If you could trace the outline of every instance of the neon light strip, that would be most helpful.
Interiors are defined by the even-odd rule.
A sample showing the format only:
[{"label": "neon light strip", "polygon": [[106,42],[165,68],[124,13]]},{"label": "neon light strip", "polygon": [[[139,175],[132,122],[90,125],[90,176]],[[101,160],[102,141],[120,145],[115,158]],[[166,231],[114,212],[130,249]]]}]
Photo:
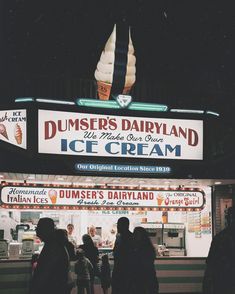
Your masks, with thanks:
[{"label": "neon light strip", "polygon": [[106,101],[95,99],[91,99],[81,98],[76,100],[76,104],[79,106],[93,107],[102,108],[108,108],[119,109],[121,108],[119,104],[116,101],[112,100]]},{"label": "neon light strip", "polygon": [[210,114],[216,116],[220,116],[220,114],[216,112],[210,111],[206,111],[206,114]]},{"label": "neon light strip", "polygon": [[149,111],[153,111],[166,112],[168,110],[168,106],[166,105],[150,103],[131,102],[127,108],[131,110],[136,110]]},{"label": "neon light strip", "polygon": [[183,109],[170,109],[171,112],[184,113],[191,113],[202,114],[205,112],[202,110],[197,110]]},{"label": "neon light strip", "polygon": [[[121,109],[120,105],[114,100],[102,101],[104,100],[92,99],[81,98],[76,100],[77,105],[80,106],[92,107],[105,108]],[[167,111],[168,109],[167,105],[149,103],[131,102],[127,108],[128,109],[133,110],[152,111]]]},{"label": "neon light strip", "polygon": [[21,98],[16,98],[15,100],[16,104],[18,102],[33,102],[34,100],[34,98],[28,97],[23,97]]},{"label": "neon light strip", "polygon": [[70,101],[58,100],[47,99],[37,98],[36,101],[42,103],[51,103],[56,104],[71,105],[75,105],[75,102]]}]

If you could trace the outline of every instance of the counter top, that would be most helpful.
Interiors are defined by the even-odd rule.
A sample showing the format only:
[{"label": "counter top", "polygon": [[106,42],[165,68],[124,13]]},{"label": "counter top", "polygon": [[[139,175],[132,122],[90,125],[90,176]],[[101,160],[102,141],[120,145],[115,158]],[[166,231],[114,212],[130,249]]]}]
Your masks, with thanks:
[{"label": "counter top", "polygon": [[[195,257],[179,256],[172,256],[174,257],[166,256],[160,256],[155,259],[157,260],[206,260],[206,257]],[[25,261],[31,262],[31,259],[29,258],[22,258],[18,259],[0,259],[0,263],[4,263],[19,262],[27,262]],[[113,260],[112,256],[110,259],[111,260]]]}]

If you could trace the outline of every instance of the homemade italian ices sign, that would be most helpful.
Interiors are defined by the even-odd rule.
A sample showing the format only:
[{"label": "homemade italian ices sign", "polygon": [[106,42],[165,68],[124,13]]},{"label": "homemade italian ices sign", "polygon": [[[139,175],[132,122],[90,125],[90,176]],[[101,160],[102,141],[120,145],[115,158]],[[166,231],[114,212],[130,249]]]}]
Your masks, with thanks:
[{"label": "homemade italian ices sign", "polygon": [[25,149],[27,148],[26,135],[26,110],[24,109],[18,109],[16,110],[1,110],[0,113],[0,140],[4,141],[13,145],[15,145],[21,148]]},{"label": "homemade italian ices sign", "polygon": [[120,190],[98,189],[89,189],[61,188],[31,187],[9,186],[4,186],[1,191],[1,205],[8,205],[12,206],[16,205],[25,206],[38,206],[49,209],[52,206],[65,206],[88,207],[90,206],[99,208],[100,207],[130,207],[166,209],[203,209],[205,202],[205,194],[203,190],[199,189],[177,190]]},{"label": "homemade italian ices sign", "polygon": [[160,118],[131,117],[93,114],[42,110],[39,110],[38,121],[38,128],[39,134],[38,147],[39,153],[90,156],[113,157],[151,158],[203,160],[203,122],[199,120],[168,119]]}]

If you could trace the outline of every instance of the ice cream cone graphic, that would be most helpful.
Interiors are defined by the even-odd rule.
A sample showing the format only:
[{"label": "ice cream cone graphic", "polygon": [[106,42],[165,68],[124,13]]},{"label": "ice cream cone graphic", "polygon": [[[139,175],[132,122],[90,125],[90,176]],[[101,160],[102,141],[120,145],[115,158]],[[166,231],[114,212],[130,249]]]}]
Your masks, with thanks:
[{"label": "ice cream cone graphic", "polygon": [[6,128],[4,124],[0,124],[0,134],[8,140],[9,140]]},{"label": "ice cream cone graphic", "polygon": [[157,198],[157,202],[158,206],[161,206],[164,199],[164,196],[162,194],[158,194]]},{"label": "ice cream cone graphic", "polygon": [[95,72],[95,77],[97,81],[97,88],[99,99],[104,100],[109,100],[112,94],[116,95],[123,94],[128,94],[132,87],[135,81],[136,66],[135,68],[136,59],[134,55],[134,49],[131,38],[130,32],[130,28],[122,24],[118,24],[114,26],[113,31],[108,40],[102,53]]},{"label": "ice cream cone graphic", "polygon": [[52,204],[56,204],[57,198],[57,191],[52,189],[51,191],[50,189],[48,194]]},{"label": "ice cream cone graphic", "polygon": [[22,144],[22,130],[19,124],[17,124],[15,125],[14,136],[16,141],[18,145]]}]

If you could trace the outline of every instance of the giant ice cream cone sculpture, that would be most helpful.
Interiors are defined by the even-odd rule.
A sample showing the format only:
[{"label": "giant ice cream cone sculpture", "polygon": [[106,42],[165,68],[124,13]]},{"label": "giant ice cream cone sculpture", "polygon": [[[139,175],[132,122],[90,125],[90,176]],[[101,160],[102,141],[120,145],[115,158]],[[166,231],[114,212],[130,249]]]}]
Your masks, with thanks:
[{"label": "giant ice cream cone sculpture", "polygon": [[4,124],[0,124],[0,134],[8,140],[9,140],[6,128]]},{"label": "giant ice cream cone sculpture", "polygon": [[132,87],[135,82],[135,77],[136,69],[135,67],[136,59],[134,55],[134,49],[131,38],[130,32],[130,28],[123,24],[115,25],[112,33],[108,40],[102,53],[95,72],[95,77],[97,81],[97,84],[99,99],[104,100],[108,100],[111,96],[111,94],[117,95],[120,94],[128,94]]}]

